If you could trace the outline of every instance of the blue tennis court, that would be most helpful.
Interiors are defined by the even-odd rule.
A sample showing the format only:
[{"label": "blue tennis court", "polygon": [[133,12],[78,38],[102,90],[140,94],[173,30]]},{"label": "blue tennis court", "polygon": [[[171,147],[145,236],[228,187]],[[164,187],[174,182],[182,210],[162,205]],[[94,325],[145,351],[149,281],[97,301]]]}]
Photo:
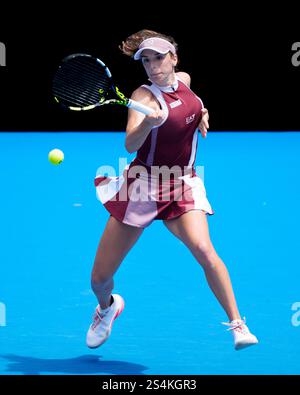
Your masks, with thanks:
[{"label": "blue tennis court", "polygon": [[[233,348],[232,336],[220,322],[228,320],[207,284],[203,271],[186,247],[158,221],[146,229],[138,242],[125,259],[115,277],[115,291],[125,298],[125,310],[115,323],[110,339],[100,348],[92,351],[85,346],[85,337],[97,301],[90,287],[90,274],[96,249],[109,214],[96,198],[94,179],[99,166],[111,166],[119,174],[134,156],[127,153],[124,146],[124,133],[73,132],[0,133],[1,209],[0,292],[0,374],[114,375],[121,374],[143,375],[242,374],[300,374],[300,334],[300,294],[299,235],[300,213],[300,132],[209,133],[207,140],[199,139],[196,165],[204,167],[204,179],[208,198],[215,212],[209,219],[211,237],[217,251],[229,270],[240,312],[260,341],[259,345],[237,352]],[[59,166],[51,166],[46,155],[54,147],[64,151],[65,161]]]}]

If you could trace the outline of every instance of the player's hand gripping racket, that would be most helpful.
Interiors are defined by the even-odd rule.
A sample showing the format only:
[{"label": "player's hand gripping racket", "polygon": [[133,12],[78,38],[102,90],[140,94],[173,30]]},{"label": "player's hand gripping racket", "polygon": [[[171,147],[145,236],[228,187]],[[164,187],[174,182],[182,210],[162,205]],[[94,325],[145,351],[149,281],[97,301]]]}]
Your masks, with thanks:
[{"label": "player's hand gripping racket", "polygon": [[114,85],[111,74],[107,66],[99,59],[87,54],[72,54],[63,59],[54,77],[52,86],[54,98],[57,102],[68,109],[77,111],[94,109],[95,107],[107,104],[115,104],[122,105],[148,115],[154,112],[154,110],[140,103],[125,97],[123,93]]}]

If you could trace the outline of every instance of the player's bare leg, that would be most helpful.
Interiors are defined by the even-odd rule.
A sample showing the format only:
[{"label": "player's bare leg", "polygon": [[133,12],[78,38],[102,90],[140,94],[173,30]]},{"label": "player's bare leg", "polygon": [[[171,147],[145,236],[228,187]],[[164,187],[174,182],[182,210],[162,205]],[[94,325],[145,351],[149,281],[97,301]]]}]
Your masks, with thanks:
[{"label": "player's bare leg", "polygon": [[110,305],[111,293],[114,285],[113,276],[119,267],[124,258],[143,232],[143,228],[134,227],[122,223],[111,216],[108,221],[99,243],[95,257],[91,280],[92,288],[98,300],[99,304],[102,309],[106,309]]},{"label": "player's bare leg", "polygon": [[209,232],[207,220],[205,212],[197,210],[192,210],[174,219],[165,221],[164,222],[167,228],[186,245],[203,268],[206,278],[210,287],[225,311],[230,321],[229,326],[234,336],[235,348],[240,349],[258,342],[255,336],[251,334],[241,317],[238,309],[230,279],[226,266],[216,252],[211,242]]},{"label": "player's bare leg", "polygon": [[111,216],[108,221],[100,241],[97,251],[92,272],[92,279],[91,277],[92,288],[98,300],[99,304],[96,308],[92,323],[89,328],[86,339],[88,347],[93,348],[99,347],[107,340],[110,335],[114,320],[120,315],[124,308],[124,300],[119,294],[111,294],[114,286],[113,277],[126,255],[136,242],[144,229],[127,225],[120,222]]}]

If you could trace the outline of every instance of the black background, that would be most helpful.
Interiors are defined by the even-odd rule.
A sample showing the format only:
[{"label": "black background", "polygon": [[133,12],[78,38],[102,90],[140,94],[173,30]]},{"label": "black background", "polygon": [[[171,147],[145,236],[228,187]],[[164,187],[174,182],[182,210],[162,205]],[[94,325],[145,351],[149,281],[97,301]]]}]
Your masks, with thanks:
[{"label": "black background", "polygon": [[73,52],[86,52],[100,57],[110,68],[115,81],[122,91],[129,96],[135,88],[146,81],[142,65],[121,54],[118,45],[129,35],[138,30],[146,28],[172,35],[179,44],[180,69],[191,74],[192,88],[202,99],[210,114],[210,130],[276,130],[300,130],[299,116],[300,68],[292,65],[292,44],[300,40],[300,24],[297,20],[297,10],[293,4],[262,6],[253,2],[236,5],[214,3],[204,4],[185,1],[178,5],[171,3],[117,3],[66,3],[66,11],[56,4],[33,6],[26,4],[22,10],[19,5],[1,10],[0,41],[6,44],[7,67],[0,67],[0,130],[38,131],[43,130],[67,131],[80,130],[124,130],[127,116],[125,108],[105,107],[85,113],[64,112],[54,104],[51,95],[51,82],[53,74],[63,57]]},{"label": "black background", "polygon": [[[272,390],[273,384],[277,389],[284,390],[290,385],[299,386],[299,376],[293,375],[247,375],[197,375],[188,375],[184,376],[180,375],[121,375],[103,375],[99,376],[95,375],[60,375],[54,376],[48,375],[0,376],[0,384],[4,387],[9,387],[14,394],[17,389],[18,393],[27,390],[32,394],[41,394],[47,391],[51,393],[59,393],[67,389],[73,393],[85,394],[130,393],[128,390],[107,390],[103,389],[104,385],[111,380],[115,383],[136,382],[137,384],[133,394],[146,393],[159,393],[155,390],[149,392],[149,382],[152,382],[152,388],[154,388],[153,382],[160,383],[164,381],[173,381],[173,386],[175,386],[175,381],[183,383],[183,380],[196,380],[196,390],[185,391],[188,393],[205,393],[205,388],[215,389],[224,392],[224,388],[230,388],[235,385],[246,386],[251,391],[256,391],[258,387],[267,387]],[[164,393],[184,393],[181,389],[169,390],[165,389]],[[142,388],[138,387],[143,384]]]}]

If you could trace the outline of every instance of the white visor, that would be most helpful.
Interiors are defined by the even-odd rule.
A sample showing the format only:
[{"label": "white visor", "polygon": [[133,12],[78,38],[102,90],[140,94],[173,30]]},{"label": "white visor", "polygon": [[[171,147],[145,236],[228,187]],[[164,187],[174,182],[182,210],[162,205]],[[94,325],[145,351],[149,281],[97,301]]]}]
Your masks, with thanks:
[{"label": "white visor", "polygon": [[169,51],[174,54],[176,53],[176,50],[173,44],[166,40],[158,37],[153,37],[155,38],[150,38],[145,40],[139,45],[139,49],[137,51],[134,55],[134,59],[137,60],[141,59],[141,54],[143,50],[149,49],[157,52],[161,54],[165,54],[169,52]]}]

